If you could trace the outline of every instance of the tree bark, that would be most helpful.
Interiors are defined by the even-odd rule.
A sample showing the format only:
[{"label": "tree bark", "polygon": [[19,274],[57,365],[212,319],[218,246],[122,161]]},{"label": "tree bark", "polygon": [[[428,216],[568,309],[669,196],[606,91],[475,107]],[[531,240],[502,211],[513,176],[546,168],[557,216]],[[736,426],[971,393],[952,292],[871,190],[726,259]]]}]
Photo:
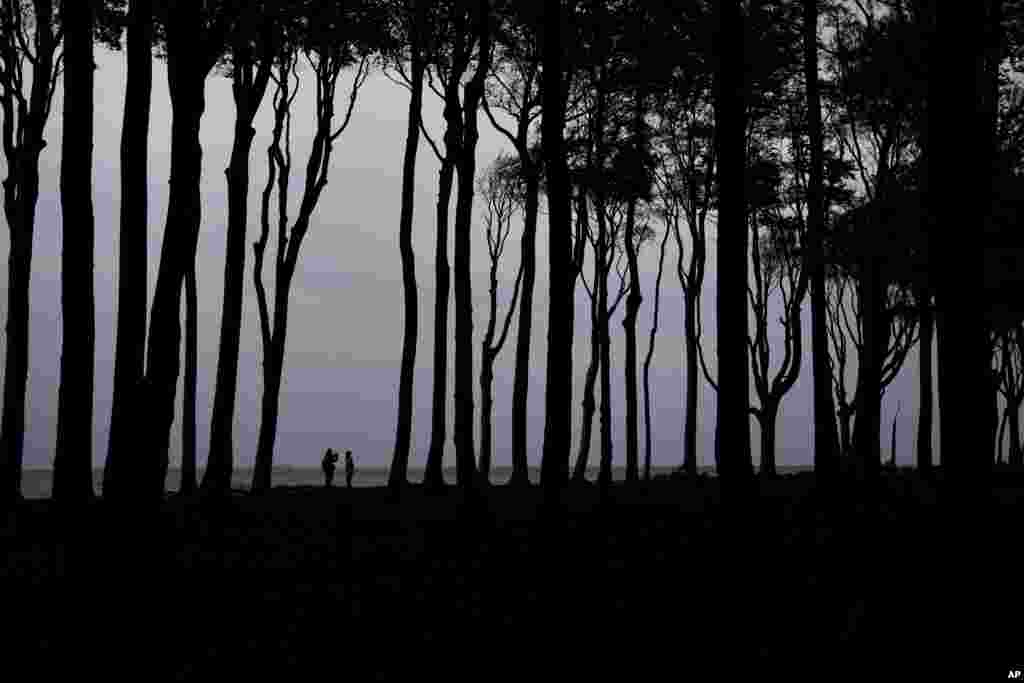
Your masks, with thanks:
[{"label": "tree bark", "polygon": [[777,468],[776,453],[778,404],[769,401],[762,407],[759,421],[760,429],[760,443],[761,453],[760,474],[766,476],[773,477],[777,475]]},{"label": "tree bark", "polygon": [[248,215],[251,147],[255,133],[252,123],[264,97],[270,78],[272,49],[267,45],[254,74],[253,55],[246,38],[234,46],[234,70],[232,88],[236,111],[233,143],[229,166],[225,172],[228,189],[228,215],[223,304],[216,383],[210,429],[210,444],[203,484],[205,489],[222,494],[229,493],[234,463],[233,431],[237,390],[241,328],[242,324],[246,238]]},{"label": "tree bark", "polygon": [[743,59],[734,52],[743,46],[742,13],[736,0],[719,3],[719,25],[716,40],[720,66],[716,85],[717,93],[715,112],[719,187],[717,332],[719,389],[715,447],[723,485],[749,479],[752,475],[749,380],[747,295],[749,234],[746,219],[745,176],[745,119]]},{"label": "tree bark", "polygon": [[58,403],[57,434],[53,478],[53,499],[62,503],[80,504],[93,499],[92,467],[95,346],[95,296],[94,273],[95,227],[92,195],[94,108],[93,11],[90,3],[79,0],[62,0],[61,17],[65,35],[64,99],[60,183],[63,229],[61,290],[63,335]]},{"label": "tree bark", "polygon": [[696,325],[697,307],[699,303],[696,293],[687,290],[684,294],[685,319],[684,324],[684,337],[686,360],[685,392],[686,390],[683,445],[684,456],[683,469],[690,476],[696,476],[698,472],[697,430],[698,426],[698,394],[700,385]]},{"label": "tree bark", "polygon": [[669,233],[666,228],[660,247],[658,269],[656,277],[652,321],[649,339],[649,344],[643,367],[644,404],[645,408],[645,455],[644,480],[651,481],[652,457],[653,446],[652,441],[650,377],[650,371],[654,355],[656,338],[659,322],[661,285],[664,268],[665,251]]},{"label": "tree bark", "polygon": [[163,496],[176,389],[180,369],[182,284],[187,270],[194,265],[202,207],[200,188],[202,165],[202,148],[200,142],[200,124],[205,108],[205,78],[213,64],[195,45],[195,36],[200,23],[199,6],[185,3],[179,6],[171,13],[167,28],[167,68],[172,111],[170,187],[165,231],[152,306],[147,351],[147,372],[144,380],[147,430],[151,443],[149,461],[145,467],[146,476],[135,483],[149,496],[159,499]]},{"label": "tree bark", "polygon": [[810,262],[812,360],[814,421],[814,463],[816,474],[825,477],[833,476],[838,468],[838,443],[831,386],[832,375],[828,345],[825,272],[823,245],[826,211],[823,187],[823,141],[820,94],[818,82],[817,30],[818,22],[818,0],[804,0],[804,76],[806,88],[808,119],[808,132],[811,160],[808,188],[808,232],[811,249]]},{"label": "tree bark", "polygon": [[[197,486],[196,406],[198,351],[198,310],[196,270],[193,266],[187,271],[184,284],[186,309],[185,324],[185,370],[183,392],[182,447],[180,492],[186,496],[194,493]],[[211,465],[208,460],[207,473]],[[230,478],[227,484],[230,491]]]},{"label": "tree bark", "polygon": [[536,274],[536,242],[539,208],[540,173],[532,159],[529,164],[523,164],[527,174],[523,232],[521,246],[521,256],[523,272],[522,290],[517,332],[512,403],[512,475],[509,483],[514,486],[528,486],[527,433],[528,400],[533,313],[533,302]]},{"label": "tree bark", "polygon": [[625,360],[624,364],[626,437],[626,483],[632,485],[639,481],[638,391],[637,382],[637,333],[636,326],[638,313],[642,300],[640,287],[636,245],[634,236],[637,205],[636,199],[630,201],[627,218],[625,243],[630,279],[623,322],[625,337]]},{"label": "tree bark", "polygon": [[48,0],[34,0],[36,57],[32,65],[32,82],[27,112],[15,127],[12,98],[4,98],[3,135],[9,174],[3,183],[5,215],[10,233],[8,280],[8,303],[3,409],[0,434],[0,501],[11,502],[20,499],[24,448],[26,393],[29,364],[29,294],[36,208],[39,192],[39,157],[46,143],[43,137],[50,100],[49,86],[54,66],[54,53],[57,43],[52,24],[52,3]]},{"label": "tree bark", "polygon": [[[597,303],[597,292],[595,291],[591,306],[590,360],[587,367],[583,391],[581,433],[578,453],[572,476],[573,483],[584,483],[586,479],[586,471],[589,464],[594,416],[597,408],[595,389],[600,364],[601,342]],[[595,260],[595,288],[600,275],[600,269],[598,256]]]},{"label": "tree bark", "polygon": [[396,491],[407,483],[408,469],[412,438],[413,389],[418,331],[418,290],[415,271],[415,258],[412,241],[416,157],[419,145],[425,64],[419,53],[419,46],[426,6],[425,0],[417,0],[414,18],[409,110],[406,145],[403,158],[403,178],[399,232],[399,245],[402,267],[404,320],[402,357],[400,373],[395,443],[392,465],[389,475],[389,486]]}]

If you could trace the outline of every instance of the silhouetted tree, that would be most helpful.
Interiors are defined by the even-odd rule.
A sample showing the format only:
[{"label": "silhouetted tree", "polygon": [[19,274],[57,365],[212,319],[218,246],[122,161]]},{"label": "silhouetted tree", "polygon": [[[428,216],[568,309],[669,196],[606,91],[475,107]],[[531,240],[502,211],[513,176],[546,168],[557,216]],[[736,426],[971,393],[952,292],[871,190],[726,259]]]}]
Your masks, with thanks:
[{"label": "silhouetted tree", "polygon": [[523,274],[523,263],[519,266],[512,295],[499,333],[497,328],[498,318],[498,271],[508,238],[511,232],[511,223],[519,201],[519,180],[514,162],[508,157],[498,156],[481,180],[479,192],[485,203],[484,220],[489,261],[488,315],[481,351],[480,395],[481,399],[481,441],[479,459],[479,476],[481,484],[488,485],[493,453],[492,436],[494,367],[498,356],[505,344],[518,301]]},{"label": "silhouetted tree", "polygon": [[39,191],[39,157],[46,144],[44,133],[61,64],[58,50],[64,35],[55,25],[52,0],[5,0],[0,7],[0,101],[4,157],[7,163],[7,176],[3,183],[4,212],[10,235],[7,296],[6,349],[2,424],[0,430],[0,500],[7,502],[20,498],[24,443],[26,392],[29,346],[29,292],[36,207]]},{"label": "silhouetted tree", "polygon": [[[300,247],[309,230],[315,209],[326,185],[335,143],[349,125],[359,92],[369,73],[369,46],[373,44],[367,36],[376,19],[367,7],[338,7],[322,7],[309,21],[310,32],[297,35],[298,45],[285,40],[276,64],[274,102],[275,124],[268,152],[268,177],[262,198],[260,239],[255,243],[255,280],[264,354],[263,366],[264,386],[260,426],[252,487],[253,491],[265,491],[270,487],[278,419],[291,286],[296,270]],[[292,164],[291,145],[291,107],[301,76],[296,65],[300,55],[306,59],[316,85],[316,100],[312,125],[314,134],[297,214],[289,229],[288,192]],[[270,202],[276,185],[278,214],[274,285],[275,289],[272,320],[263,278],[264,255],[270,231]],[[335,128],[335,94],[340,73],[355,64],[355,71],[342,122]]]},{"label": "silhouetted tree", "polygon": [[739,3],[729,0],[718,4],[718,25],[715,35],[715,52],[718,63],[716,73],[715,114],[719,200],[718,225],[717,339],[718,351],[718,407],[715,438],[716,459],[723,483],[745,479],[752,473],[749,412],[748,339],[748,322],[746,302],[746,288],[748,281],[748,233],[745,216],[745,156],[744,144],[746,128],[744,62],[744,17]]},{"label": "silhouetted tree", "polygon": [[223,302],[216,381],[210,427],[210,444],[203,482],[205,490],[224,493],[229,491],[233,467],[233,432],[243,305],[244,275],[250,182],[249,161],[254,134],[253,121],[262,103],[269,83],[278,29],[274,22],[286,20],[286,9],[269,2],[248,2],[241,8],[238,19],[227,39],[235,114],[233,141],[229,165],[225,172],[228,188],[228,211]]},{"label": "silhouetted tree", "polygon": [[644,360],[643,369],[644,404],[645,418],[645,448],[644,481],[650,481],[653,455],[651,413],[650,371],[654,355],[656,338],[659,329],[660,299],[661,285],[664,268],[666,247],[670,231],[666,228],[661,240],[659,250],[658,268],[655,283],[651,329],[650,328],[648,349]]},{"label": "silhouetted tree", "polygon": [[[1020,410],[1024,397],[1024,352],[1021,347],[1021,341],[1024,337],[1024,324],[1018,324],[1015,328],[1004,334],[1000,339],[1001,355],[1000,392],[1005,400],[1004,419],[1004,427],[1008,424],[1009,436],[1009,455],[1007,460],[1010,465],[1018,467],[1024,464],[1024,449],[1021,442]],[[1003,440],[1000,435],[1000,450]]]},{"label": "silhouetted tree", "polygon": [[198,365],[198,308],[196,270],[194,265],[186,273],[184,284],[185,292],[185,360],[183,394],[182,437],[182,454],[180,492],[186,495],[194,493],[197,487],[196,415],[196,404]]},{"label": "silhouetted tree", "polygon": [[[536,146],[531,142],[531,130],[540,110],[540,59],[537,26],[539,8],[529,3],[518,3],[513,14],[496,37],[496,53],[489,82],[491,87],[482,105],[493,126],[509,140],[518,155],[518,168],[524,183],[523,230],[521,241],[521,261],[523,272],[517,331],[512,402],[512,472],[509,484],[515,486],[528,486],[527,443],[527,409],[530,373],[534,294],[536,273],[536,239],[542,166]],[[490,108],[501,109],[515,120],[514,131],[498,123]]]},{"label": "silhouetted tree", "polygon": [[541,468],[541,484],[550,501],[564,488],[568,478],[568,461],[571,444],[571,426],[573,311],[573,248],[570,229],[571,216],[569,180],[563,138],[567,93],[563,85],[567,68],[566,50],[561,40],[566,22],[564,1],[557,1],[544,4],[541,47],[542,65],[542,154],[544,162],[549,212],[549,292],[544,441]]},{"label": "silhouetted tree", "polygon": [[64,35],[64,88],[60,186],[63,229],[61,293],[63,333],[58,403],[57,434],[53,479],[53,498],[62,502],[81,503],[93,498],[92,465],[95,346],[95,298],[94,271],[95,229],[92,193],[93,157],[94,76],[93,43],[94,7],[91,0],[62,0],[60,18]]},{"label": "silhouetted tree", "polygon": [[223,53],[224,40],[233,18],[229,9],[218,5],[201,6],[196,2],[169,1],[160,7],[166,32],[166,51],[169,89],[172,111],[170,189],[165,230],[150,316],[146,358],[146,371],[141,391],[134,399],[145,404],[145,432],[151,441],[143,476],[134,482],[148,499],[160,499],[164,491],[171,427],[174,415],[174,401],[180,368],[181,338],[181,298],[184,279],[195,260],[202,209],[200,186],[202,166],[202,150],[199,137],[201,120],[205,111],[205,80]]},{"label": "silhouetted tree", "polygon": [[406,144],[403,156],[403,173],[399,233],[399,244],[403,275],[404,326],[402,360],[400,374],[395,446],[392,465],[389,475],[389,485],[395,490],[406,483],[412,432],[413,385],[418,329],[418,295],[412,237],[416,158],[422,121],[422,107],[424,80],[426,67],[427,19],[430,3],[426,0],[412,0],[403,7],[404,24],[407,28],[409,70],[408,81],[410,92]]},{"label": "silhouetted tree", "polygon": [[148,146],[152,82],[153,0],[130,0],[127,22],[127,75],[120,152],[120,222],[118,268],[118,304],[113,397],[108,451],[103,474],[103,495],[106,500],[125,495],[140,481],[139,466],[144,466],[141,456],[136,453],[128,438],[135,423],[135,409],[141,405],[140,397],[134,392],[140,387],[144,372],[145,343],[146,339],[148,206]]}]

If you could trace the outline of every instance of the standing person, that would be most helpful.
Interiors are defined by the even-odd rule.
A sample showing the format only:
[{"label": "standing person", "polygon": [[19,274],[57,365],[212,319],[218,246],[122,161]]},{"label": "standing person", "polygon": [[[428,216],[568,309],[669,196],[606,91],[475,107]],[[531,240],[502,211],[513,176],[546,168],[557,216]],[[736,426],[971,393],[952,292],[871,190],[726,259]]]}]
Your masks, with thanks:
[{"label": "standing person", "polygon": [[351,454],[352,450],[347,450],[345,456],[345,469],[346,485],[350,490],[352,486],[352,481],[355,470],[354,462]]},{"label": "standing person", "polygon": [[325,479],[325,487],[332,487],[336,467],[336,463],[339,455],[330,448],[328,448],[322,460],[322,468]]}]

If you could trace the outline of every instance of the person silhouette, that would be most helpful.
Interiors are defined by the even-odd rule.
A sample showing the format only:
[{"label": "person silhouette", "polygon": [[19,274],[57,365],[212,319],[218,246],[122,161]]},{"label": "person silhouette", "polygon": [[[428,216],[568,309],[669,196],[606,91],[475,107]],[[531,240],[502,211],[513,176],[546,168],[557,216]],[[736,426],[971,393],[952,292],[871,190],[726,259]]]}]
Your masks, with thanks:
[{"label": "person silhouette", "polygon": [[325,479],[325,487],[332,487],[336,467],[336,463],[339,457],[337,453],[330,448],[328,448],[322,460],[322,468]]},{"label": "person silhouette", "polygon": [[346,485],[350,490],[352,486],[352,481],[355,470],[354,462],[351,454],[351,450],[347,450],[345,456],[345,469]]}]

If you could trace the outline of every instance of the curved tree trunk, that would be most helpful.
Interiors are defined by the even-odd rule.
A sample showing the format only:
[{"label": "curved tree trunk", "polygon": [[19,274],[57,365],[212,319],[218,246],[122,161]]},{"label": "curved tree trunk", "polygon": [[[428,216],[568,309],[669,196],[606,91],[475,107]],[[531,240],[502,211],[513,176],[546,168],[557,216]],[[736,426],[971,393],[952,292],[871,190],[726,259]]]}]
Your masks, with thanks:
[{"label": "curved tree trunk", "polygon": [[652,323],[649,339],[649,344],[643,367],[644,404],[645,408],[645,455],[644,478],[647,482],[651,480],[652,459],[652,435],[651,414],[650,371],[654,355],[656,338],[658,330],[660,309],[660,295],[666,247],[669,232],[666,228],[660,247],[658,269],[655,284]]},{"label": "curved tree trunk", "polygon": [[626,299],[625,315],[622,323],[625,333],[625,360],[624,364],[625,382],[626,454],[626,467],[625,478],[627,484],[635,484],[639,479],[639,446],[637,368],[637,332],[636,328],[638,312],[642,301],[640,286],[636,244],[634,236],[636,213],[636,201],[632,200],[628,210],[625,245],[630,276],[629,290]]},{"label": "curved tree trunk", "polygon": [[766,476],[773,477],[777,475],[776,451],[778,404],[769,401],[762,408],[759,416],[761,457],[760,474]]},{"label": "curved tree trunk", "polygon": [[[196,395],[197,391],[198,339],[198,311],[196,270],[193,266],[187,271],[184,283],[186,307],[185,326],[185,369],[183,393],[182,444],[182,454],[180,492],[186,495],[193,494],[197,487]],[[206,468],[209,473],[209,461]],[[230,479],[227,488],[230,489]]]},{"label": "curved tree trunk", "polygon": [[120,179],[121,198],[120,211],[118,305],[113,395],[108,450],[103,476],[103,495],[105,499],[125,494],[138,478],[131,473],[134,446],[126,438],[133,432],[133,408],[138,401],[135,395],[144,374],[146,332],[148,259],[147,254],[148,216],[148,146],[152,83],[153,0],[131,0],[127,27],[127,78],[120,155],[121,162]]},{"label": "curved tree trunk", "polygon": [[[403,307],[404,313],[403,348],[400,375],[395,444],[391,469],[389,475],[389,485],[394,491],[407,483],[412,436],[413,388],[418,330],[418,291],[415,272],[415,257],[412,245],[412,235],[416,156],[419,144],[425,64],[418,54],[418,45],[414,45],[414,52],[411,73],[411,87],[406,146],[403,159],[403,179],[399,234],[399,240],[403,277]],[[420,20],[425,10],[425,0],[418,0],[417,5],[415,31],[420,31],[422,24]]]},{"label": "curved tree trunk", "polygon": [[528,486],[527,436],[528,396],[530,373],[530,360],[534,290],[536,273],[536,239],[539,209],[539,170],[531,163],[527,172],[524,223],[521,247],[521,260],[523,271],[522,291],[517,332],[516,356],[513,382],[512,411],[512,474],[509,484],[516,486]]},{"label": "curved tree trunk", "polygon": [[83,503],[94,497],[92,477],[94,378],[95,356],[95,299],[94,270],[95,230],[92,194],[94,106],[93,15],[91,4],[77,0],[62,0],[61,18],[65,34],[64,100],[60,187],[63,229],[61,291],[63,334],[58,405],[56,450],[53,475],[53,499],[62,502]]},{"label": "curved tree trunk", "polygon": [[[571,480],[575,483],[582,483],[586,481],[586,471],[589,464],[594,416],[597,408],[595,393],[596,382],[600,365],[601,344],[600,329],[598,319],[597,298],[596,294],[591,306],[591,323],[590,358],[586,372],[583,391],[581,433],[578,453]],[[595,265],[595,284],[599,276],[599,267]]]}]

